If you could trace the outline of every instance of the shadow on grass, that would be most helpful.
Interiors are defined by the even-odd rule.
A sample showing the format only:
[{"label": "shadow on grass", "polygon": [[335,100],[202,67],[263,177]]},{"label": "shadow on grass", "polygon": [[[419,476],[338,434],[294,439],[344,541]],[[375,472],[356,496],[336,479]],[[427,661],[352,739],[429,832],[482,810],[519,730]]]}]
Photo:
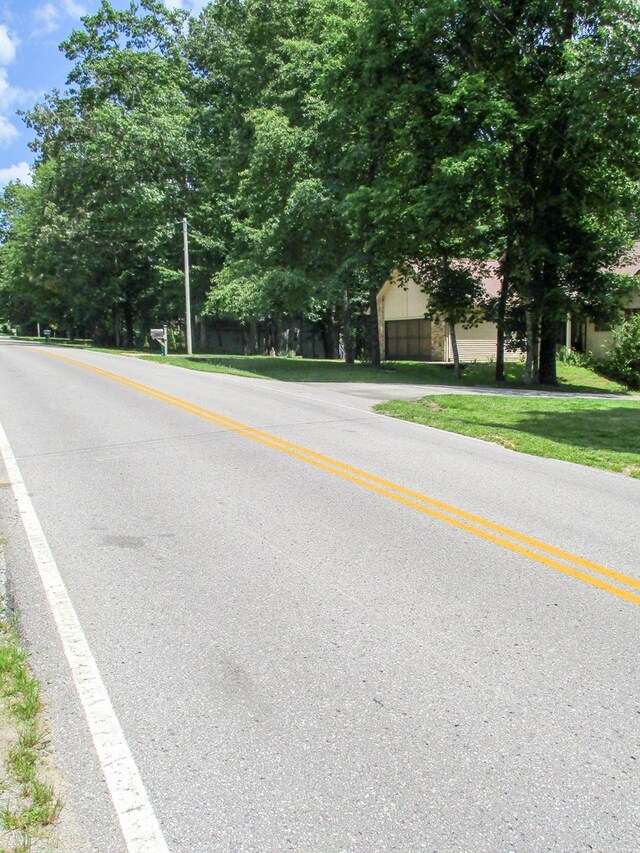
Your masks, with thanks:
[{"label": "shadow on grass", "polygon": [[378,369],[365,362],[349,364],[339,360],[280,358],[265,356],[220,356],[204,355],[178,357],[195,366],[209,365],[236,369],[260,377],[295,382],[363,382],[375,384],[417,384],[466,387],[483,386],[491,388],[520,389],[539,391],[586,393],[625,393],[625,389],[590,370],[578,367],[558,365],[560,385],[552,387],[538,386],[532,388],[523,384],[524,365],[511,363],[506,366],[506,383],[495,383],[495,363],[473,363],[465,366],[460,380],[455,379],[452,364],[402,361],[398,362],[386,361]]},{"label": "shadow on grass", "polygon": [[473,363],[465,367],[459,384],[469,387],[480,385],[509,389],[551,393],[565,392],[572,393],[607,394],[607,393],[628,394],[628,390],[619,383],[612,380],[604,373],[597,369],[559,363],[557,367],[558,377],[558,386],[538,385],[532,386],[524,384],[524,363],[509,363],[505,365],[506,383],[497,383],[494,378],[495,364]]},{"label": "shadow on grass", "polygon": [[400,362],[387,361],[377,368],[366,362],[351,364],[338,360],[287,358],[263,356],[219,355],[208,354],[188,356],[177,353],[165,358],[158,355],[146,354],[142,358],[197,370],[236,373],[242,375],[292,382],[346,382],[380,384],[404,384],[491,388],[522,389],[533,391],[576,392],[602,394],[613,393],[626,393],[623,387],[599,376],[592,371],[577,367],[559,366],[560,386],[549,388],[524,386],[522,379],[523,367],[519,364],[507,365],[507,383],[495,383],[495,365],[491,363],[474,363],[466,366],[460,380],[455,379],[452,364],[404,361]]},{"label": "shadow on grass", "polygon": [[449,365],[409,362],[384,362],[378,369],[367,363],[348,364],[338,360],[283,358],[264,356],[184,356],[185,361],[198,365],[208,364],[214,366],[222,366],[250,373],[259,377],[295,382],[363,382],[380,384],[391,383],[404,383],[450,385],[455,383],[452,369]]},{"label": "shadow on grass", "polygon": [[[540,437],[560,443],[597,451],[598,450],[640,455],[640,405],[629,405],[577,411],[553,411],[539,410],[527,411],[523,420],[510,424],[507,429]],[[486,426],[504,430],[505,424],[484,422]]]}]

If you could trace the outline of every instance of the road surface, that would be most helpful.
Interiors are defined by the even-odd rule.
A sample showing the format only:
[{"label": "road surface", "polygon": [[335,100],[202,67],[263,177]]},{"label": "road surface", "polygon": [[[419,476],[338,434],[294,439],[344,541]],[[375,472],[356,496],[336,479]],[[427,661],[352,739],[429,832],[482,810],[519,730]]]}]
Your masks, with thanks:
[{"label": "road surface", "polygon": [[0,421],[24,485],[24,494],[40,524],[110,706],[144,793],[156,834],[126,834],[128,775],[115,802],[102,740],[108,753],[112,729],[90,733],[91,699],[82,706],[60,636],[40,575],[54,569],[34,559],[11,488],[0,488],[0,531],[7,541],[9,584],[44,692],[67,808],[68,848],[98,853],[341,851],[492,851],[637,851],[640,845],[640,674],[640,481],[567,463],[519,455],[495,445],[386,418],[369,411],[369,399],[317,387],[187,371],[119,356],[8,344],[0,345]]}]

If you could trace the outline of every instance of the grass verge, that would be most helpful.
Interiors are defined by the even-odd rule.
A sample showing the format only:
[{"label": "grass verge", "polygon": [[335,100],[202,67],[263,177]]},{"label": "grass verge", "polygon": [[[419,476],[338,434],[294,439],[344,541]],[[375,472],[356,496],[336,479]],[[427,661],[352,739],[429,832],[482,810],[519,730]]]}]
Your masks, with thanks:
[{"label": "grass verge", "polygon": [[563,460],[621,473],[640,479],[640,402],[616,400],[572,399],[483,395],[446,395],[426,397],[416,402],[392,401],[376,405],[376,411],[398,418],[496,443],[513,450],[538,456]]},{"label": "grass verge", "polygon": [[[120,350],[90,346],[53,338],[51,345],[88,349],[99,352],[132,356],[159,363],[200,371],[294,382],[358,382],[378,384],[414,384],[471,387],[477,386],[492,387],[526,388],[523,381],[524,367],[523,363],[508,363],[505,367],[506,383],[497,383],[494,378],[495,365],[491,363],[473,363],[466,366],[459,381],[454,380],[453,365],[410,361],[384,362],[379,369],[362,362],[351,364],[338,360],[229,355],[171,355],[167,357],[133,350]],[[558,362],[557,369],[559,386],[536,386],[536,390],[547,390],[557,392],[634,394],[622,384],[606,377],[594,369]],[[16,340],[40,342],[44,339],[22,337]]]},{"label": "grass verge", "polygon": [[30,669],[26,652],[22,649],[15,622],[7,613],[3,601],[0,616],[0,745],[3,762],[3,771],[0,781],[0,853],[18,853],[55,849],[55,839],[52,828],[60,813],[61,803],[50,784],[45,780],[43,771],[48,745],[47,735],[42,722],[42,711],[39,685]]},{"label": "grass verge", "polygon": [[79,349],[89,349],[93,348],[89,339],[80,339],[72,340],[64,338],[51,338],[31,336],[13,336],[1,335],[0,339],[26,343],[36,343],[48,346],[57,346],[74,348]]},{"label": "grass verge", "polygon": [[[263,356],[221,356],[216,355],[170,356],[144,355],[143,359],[194,370],[296,382],[364,382],[380,384],[424,384],[498,387],[493,377],[495,366],[490,363],[467,365],[460,380],[456,382],[451,365],[416,362],[385,362],[379,369],[365,363],[348,364],[335,360],[289,358],[278,358]],[[558,363],[558,375],[560,386],[552,390],[590,393],[629,393],[624,386],[600,375],[592,369]],[[508,364],[506,370],[508,387],[525,387],[522,381],[524,368],[522,364]]]}]

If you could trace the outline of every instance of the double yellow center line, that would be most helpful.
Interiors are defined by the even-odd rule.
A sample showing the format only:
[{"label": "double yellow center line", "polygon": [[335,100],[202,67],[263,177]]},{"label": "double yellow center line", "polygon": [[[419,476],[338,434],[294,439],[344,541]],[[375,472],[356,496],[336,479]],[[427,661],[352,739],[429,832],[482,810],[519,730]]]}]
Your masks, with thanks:
[{"label": "double yellow center line", "polygon": [[261,430],[124,377],[68,357],[54,353],[43,353],[48,356],[94,373],[285,454],[389,499],[556,570],[632,603],[640,606],[640,594],[631,590],[640,590],[640,580],[588,560],[536,539],[413,490],[407,488]]}]

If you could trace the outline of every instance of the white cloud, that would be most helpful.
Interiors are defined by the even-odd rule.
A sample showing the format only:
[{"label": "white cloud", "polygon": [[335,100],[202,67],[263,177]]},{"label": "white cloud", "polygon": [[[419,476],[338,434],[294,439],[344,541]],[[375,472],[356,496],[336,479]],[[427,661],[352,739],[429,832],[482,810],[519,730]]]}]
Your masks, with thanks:
[{"label": "white cloud", "polygon": [[59,8],[53,2],[48,2],[43,5],[36,8],[33,13],[33,18],[36,24],[33,35],[46,35],[51,33],[56,30],[60,22],[61,13]]},{"label": "white cloud", "polygon": [[39,93],[12,86],[9,81],[6,69],[0,67],[0,147],[4,147],[13,141],[19,135],[17,129],[13,123],[14,111],[19,106],[31,106],[38,97]]},{"label": "white cloud", "polygon": [[22,105],[30,105],[42,94],[35,90],[30,90],[19,87],[13,86],[9,81],[6,69],[0,67],[0,110],[5,112],[15,106]]},{"label": "white cloud", "polygon": [[25,184],[31,185],[32,181],[31,168],[30,164],[25,161],[19,163],[5,168],[0,168],[0,186],[4,186],[11,181],[18,180]]},{"label": "white cloud", "polygon": [[5,24],[0,24],[0,65],[6,65],[10,63],[14,60],[18,43],[17,39],[12,38]]},{"label": "white cloud", "polygon": [[27,103],[31,100],[33,93],[28,93],[21,89],[12,86],[9,82],[8,73],[5,67],[14,60],[19,43],[18,39],[11,35],[5,24],[0,24],[0,147],[5,147],[14,141],[19,135],[18,130],[13,122],[13,113],[16,105]]},{"label": "white cloud", "polygon": [[164,0],[165,5],[169,10],[181,9],[185,9],[193,13],[199,13],[210,0]]},{"label": "white cloud", "polygon": [[6,116],[0,115],[0,146],[5,146],[14,141],[18,135],[18,131],[17,129]]},{"label": "white cloud", "polygon": [[67,16],[72,17],[81,17],[87,14],[87,9],[82,5],[74,0],[62,0],[62,7]]},{"label": "white cloud", "polygon": [[38,36],[47,35],[52,33],[57,30],[65,18],[79,18],[88,13],[85,6],[75,0],[58,0],[58,2],[53,2],[49,0],[36,8],[33,13],[33,19],[36,25],[31,35]]}]

